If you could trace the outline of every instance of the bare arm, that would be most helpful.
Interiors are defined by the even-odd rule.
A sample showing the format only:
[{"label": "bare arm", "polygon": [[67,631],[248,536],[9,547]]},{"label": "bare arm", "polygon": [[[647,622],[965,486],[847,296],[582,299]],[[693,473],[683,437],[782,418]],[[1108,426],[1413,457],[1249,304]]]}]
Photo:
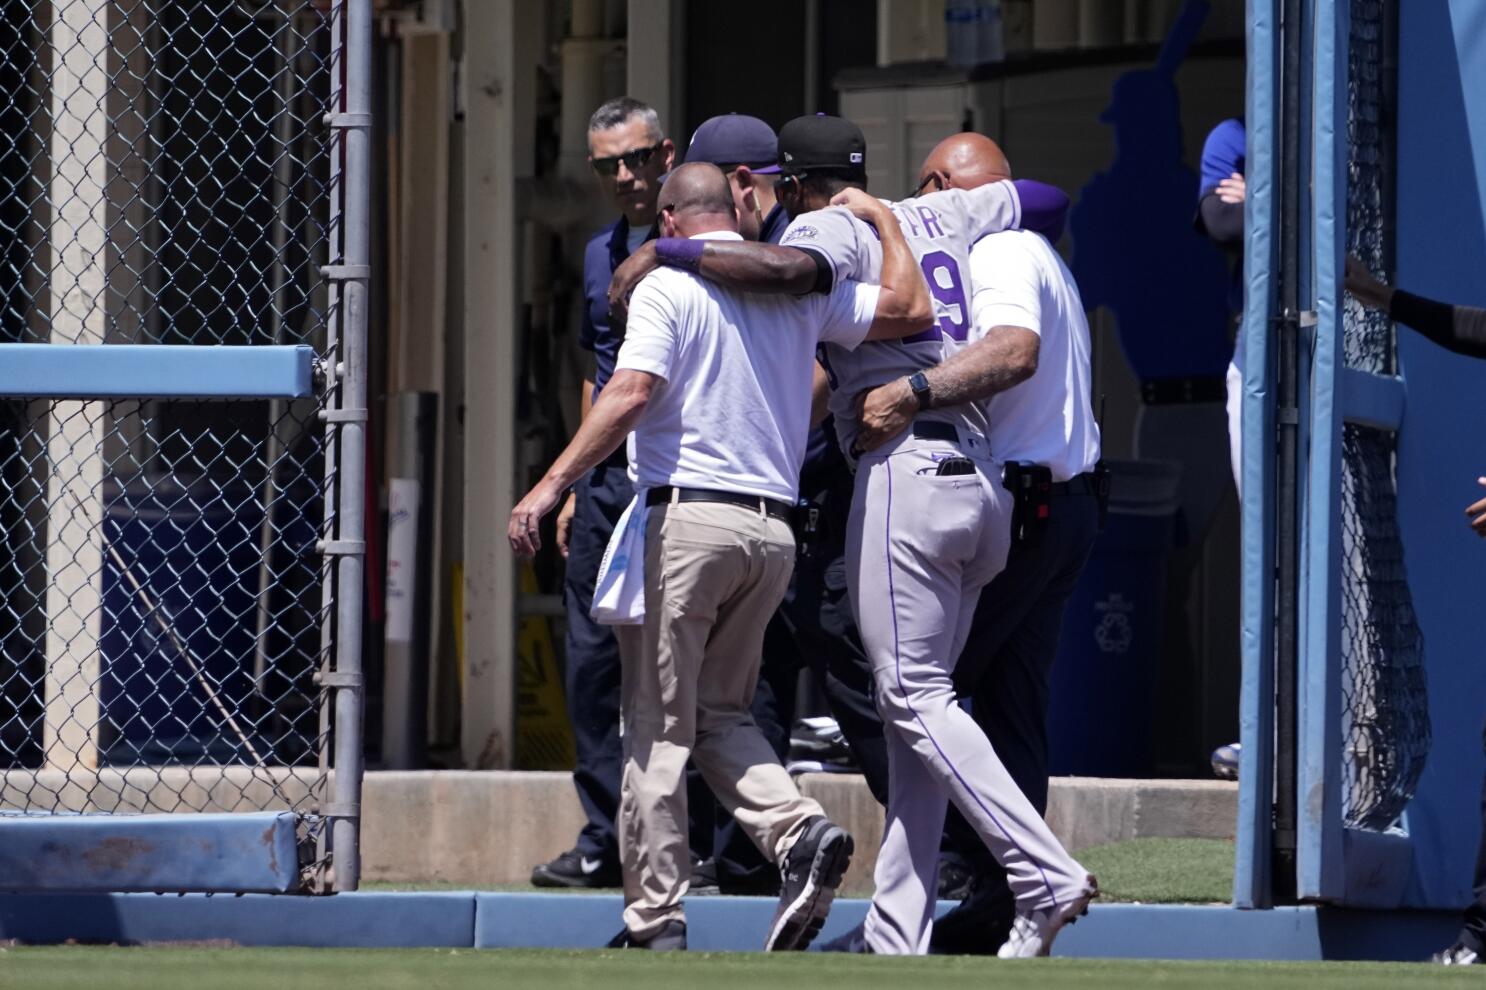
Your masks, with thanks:
[{"label": "bare arm", "polygon": [[[704,244],[694,266],[683,266],[712,281],[736,290],[766,293],[803,295],[817,289],[820,277],[820,266],[813,257],[798,249],[757,242],[708,240]],[[621,264],[613,276],[608,293],[611,321],[616,326],[622,326],[626,316],[629,296],[644,277],[664,263],[657,255],[657,242],[653,240],[645,244]]]},{"label": "bare arm", "polygon": [[819,268],[814,258],[799,249],[758,242],[736,241],[707,241],[696,272],[709,280],[737,290],[767,293],[802,295],[813,291],[817,286]]},{"label": "bare arm", "polygon": [[580,477],[614,452],[625,440],[643,413],[658,378],[650,373],[620,369],[610,380],[569,444],[538,483],[513,509],[508,526],[508,537],[514,552],[526,556],[534,555],[541,545],[537,529],[540,519],[555,507],[561,494]]},{"label": "bare arm", "polygon": [[[556,520],[556,540],[560,554],[566,559],[569,553],[572,523],[576,510],[576,492],[570,491],[563,503]],[[585,377],[583,381],[580,402],[580,422],[586,420],[592,407],[594,384],[591,377]]]},{"label": "bare arm", "polygon": [[[985,399],[1009,389],[1031,377],[1037,369],[1041,338],[1027,328],[1012,326],[995,326],[985,338],[964,348],[943,363],[925,372],[931,392],[930,408],[943,408]],[[904,377],[880,386],[867,394],[862,405],[861,427],[856,443],[861,450],[871,450],[900,433],[920,410],[918,401]]]},{"label": "bare arm", "polygon": [[1392,319],[1408,325],[1435,343],[1457,354],[1480,358],[1486,357],[1486,309],[1445,303],[1412,294],[1388,285],[1375,278],[1360,260],[1348,257],[1345,271],[1345,288],[1365,305],[1386,311]]},{"label": "bare arm", "polygon": [[843,191],[832,199],[832,205],[845,207],[860,219],[874,225],[881,240],[882,262],[879,296],[873,322],[866,340],[897,339],[923,331],[934,321],[931,296],[919,265],[907,243],[897,219],[885,203],[855,188]]}]

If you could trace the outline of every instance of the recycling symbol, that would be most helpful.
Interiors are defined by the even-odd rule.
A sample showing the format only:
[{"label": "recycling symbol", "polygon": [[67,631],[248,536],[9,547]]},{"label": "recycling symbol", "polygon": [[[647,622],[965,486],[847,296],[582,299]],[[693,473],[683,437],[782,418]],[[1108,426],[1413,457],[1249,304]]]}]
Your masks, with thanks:
[{"label": "recycling symbol", "polygon": [[1125,654],[1132,645],[1134,634],[1129,614],[1134,606],[1119,593],[1112,593],[1108,598],[1095,604],[1095,611],[1102,614],[1094,630],[1094,639],[1103,653]]}]

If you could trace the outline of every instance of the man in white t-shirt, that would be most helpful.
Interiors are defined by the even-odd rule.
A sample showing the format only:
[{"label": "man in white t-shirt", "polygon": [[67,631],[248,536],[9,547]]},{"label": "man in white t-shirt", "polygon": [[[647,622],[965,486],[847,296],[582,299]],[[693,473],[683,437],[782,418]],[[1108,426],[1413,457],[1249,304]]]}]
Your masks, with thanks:
[{"label": "man in white t-shirt", "polygon": [[[786,589],[796,552],[790,518],[809,426],[815,349],[822,340],[850,349],[865,340],[910,336],[933,323],[932,302],[913,256],[884,205],[861,193],[841,202],[884,229],[881,287],[842,280],[830,293],[802,297],[756,296],[725,289],[674,267],[654,272],[634,292],[615,374],[567,449],[512,513],[508,535],[518,554],[538,549],[537,524],[573,478],[613,450],[633,430],[630,457],[643,533],[644,613],[639,624],[617,626],[623,667],[621,713],[624,766],[619,810],[626,928],[615,944],[654,948],[684,948],[685,926],[681,902],[689,878],[684,771],[688,756],[763,853],[782,867],[781,904],[765,941],[766,949],[804,949],[819,930],[852,852],[852,839],[796,788],[748,712],[761,660],[763,629]],[[672,172],[661,193],[661,228],[673,253],[700,252],[706,240],[738,240],[736,211],[726,177],[714,165],[693,162]]]},{"label": "man in white t-shirt", "polygon": [[[996,459],[1025,466],[1019,476],[1032,483],[1034,466],[1047,469],[1046,517],[1025,497],[1006,566],[984,589],[954,674],[956,692],[972,697],[972,713],[1013,780],[1040,814],[1047,805],[1047,749],[1045,725],[1050,677],[1066,602],[1076,586],[1099,528],[1100,437],[1091,402],[1090,339],[1084,309],[1073,277],[1046,237],[1026,230],[1007,230],[982,237],[970,251],[972,343],[925,374],[937,402],[981,402],[986,410],[989,444]],[[951,809],[948,831],[951,846],[977,873],[972,896],[959,908],[934,923],[931,944],[935,950],[958,953],[991,952],[1008,942],[1016,906],[1004,873],[957,811]],[[1010,166],[993,140],[966,132],[944,140],[926,159],[920,176],[925,187],[969,189],[1010,178]],[[859,445],[871,449],[904,431],[919,409],[906,377],[875,390],[865,399]],[[1015,482],[1020,471],[1013,467],[1007,478]]]}]

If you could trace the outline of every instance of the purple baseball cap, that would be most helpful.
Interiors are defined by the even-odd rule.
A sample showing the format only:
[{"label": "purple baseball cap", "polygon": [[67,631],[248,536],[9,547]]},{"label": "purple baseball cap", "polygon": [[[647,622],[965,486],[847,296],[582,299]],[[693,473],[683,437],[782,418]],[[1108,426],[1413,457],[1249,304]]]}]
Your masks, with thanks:
[{"label": "purple baseball cap", "polygon": [[770,126],[756,117],[731,113],[726,115],[712,117],[700,125],[692,136],[685,155],[686,163],[709,162],[724,168],[745,164],[754,172],[762,174],[779,173],[777,136]]}]

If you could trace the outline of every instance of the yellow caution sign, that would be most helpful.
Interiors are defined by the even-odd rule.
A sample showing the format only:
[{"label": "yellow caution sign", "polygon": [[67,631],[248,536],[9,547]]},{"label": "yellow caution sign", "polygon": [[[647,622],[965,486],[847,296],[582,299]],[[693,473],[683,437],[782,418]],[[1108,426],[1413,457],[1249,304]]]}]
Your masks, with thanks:
[{"label": "yellow caution sign", "polygon": [[[566,712],[563,688],[558,668],[549,622],[541,615],[530,615],[521,620],[517,644],[518,652],[515,765],[518,770],[571,770],[575,763],[575,747]],[[521,593],[532,594],[539,590],[531,561],[522,561],[519,580]]]}]

